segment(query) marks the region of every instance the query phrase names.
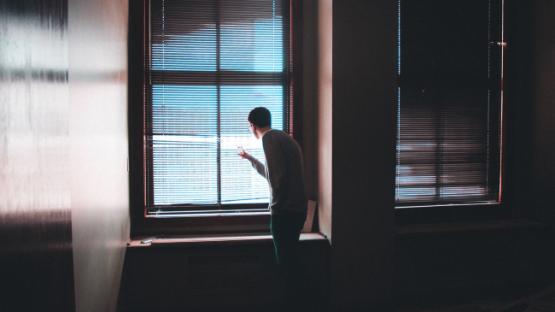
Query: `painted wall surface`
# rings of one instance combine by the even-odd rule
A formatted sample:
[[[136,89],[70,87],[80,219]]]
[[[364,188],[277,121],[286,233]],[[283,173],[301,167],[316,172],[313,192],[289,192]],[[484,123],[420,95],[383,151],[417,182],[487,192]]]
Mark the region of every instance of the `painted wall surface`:
[[[318,61],[317,36],[317,16],[315,8],[318,2],[315,0],[303,1],[301,9],[302,13],[302,26],[301,30],[302,36],[301,40],[302,44],[302,66],[300,69],[302,72],[302,95],[300,105],[302,112],[302,124],[303,140],[302,144],[303,150],[305,175],[307,192],[308,198],[317,200],[317,155],[316,151],[317,143],[317,120],[316,83],[317,79],[316,70],[316,65]]]
[[[127,1],[24,1],[0,1],[0,137],[3,143],[0,152],[0,242],[0,264],[2,298],[0,310],[11,311],[45,310],[58,311],[114,311],[116,304],[126,242],[128,238],[127,135],[126,127]]]
[[[393,241],[393,214],[395,179],[395,137],[396,129],[395,116],[396,2],[387,0],[371,1],[333,1],[333,160],[332,179],[333,194],[331,268],[332,302],[336,309],[343,311],[360,309],[385,311],[391,298],[391,288]]]
[[[317,124],[317,132],[318,194],[318,212],[320,231],[331,240],[332,234],[332,211],[333,207],[332,202],[333,191],[332,172],[333,148],[333,124],[332,115],[333,111],[332,98],[333,90],[332,85],[333,65],[332,61],[333,51],[333,31],[332,27],[333,23],[333,0],[322,0],[317,3],[316,13],[317,17],[317,53],[316,76]]]
[[[42,1],[38,0],[0,0],[0,299],[0,311],[72,311],[74,306],[71,243],[71,221],[69,175],[69,121],[68,117],[67,0]]]
[[[126,243],[129,238],[129,200],[127,162],[128,150],[127,125],[127,64],[128,0],[70,0],[68,9],[69,15],[69,120],[71,155],[70,164],[73,246],[76,309],[80,312],[99,311],[115,311],[118,297]]]
[[[332,191],[331,187],[332,131],[332,87],[331,83],[332,75],[332,0],[309,0],[302,2],[302,74],[303,80],[302,84],[303,136],[303,148],[305,160],[305,174],[309,198],[314,199],[318,202],[318,221],[318,230],[329,238],[331,237],[331,201]]]

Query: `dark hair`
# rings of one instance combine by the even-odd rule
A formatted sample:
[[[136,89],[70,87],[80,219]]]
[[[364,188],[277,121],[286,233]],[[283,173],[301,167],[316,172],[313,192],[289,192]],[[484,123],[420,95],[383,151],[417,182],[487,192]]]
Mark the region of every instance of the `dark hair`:
[[[267,108],[263,107],[257,107],[250,111],[250,112],[248,116],[248,121],[256,126],[261,128],[270,126],[271,124],[271,114],[269,110]]]

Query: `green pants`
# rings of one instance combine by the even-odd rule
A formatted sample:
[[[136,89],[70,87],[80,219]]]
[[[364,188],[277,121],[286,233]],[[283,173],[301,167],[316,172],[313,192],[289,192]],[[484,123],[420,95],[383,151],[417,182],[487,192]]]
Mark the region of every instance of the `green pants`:
[[[276,260],[278,264],[288,267],[294,265],[298,262],[298,249],[300,233],[304,224],[306,217],[306,213],[284,213],[282,214],[272,215],[270,227],[273,238]]]
[[[288,311],[292,312],[299,311],[305,311],[301,302],[302,298],[303,286],[304,281],[299,252],[299,238],[306,216],[304,213],[285,213],[287,214],[272,215],[270,227],[273,238],[275,252],[275,256],[277,264],[278,280],[281,297],[279,306],[276,311]]]

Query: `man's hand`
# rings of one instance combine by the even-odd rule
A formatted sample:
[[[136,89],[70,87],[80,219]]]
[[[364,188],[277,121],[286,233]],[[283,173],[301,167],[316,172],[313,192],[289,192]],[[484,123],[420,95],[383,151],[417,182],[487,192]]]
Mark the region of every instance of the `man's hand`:
[[[238,147],[238,154],[241,158],[249,160],[253,157],[241,147]]]
[[[253,156],[247,152],[240,146],[238,146],[237,149],[237,153],[241,158],[249,160],[251,164],[261,176],[267,179],[266,174],[266,170],[264,164],[263,164]]]

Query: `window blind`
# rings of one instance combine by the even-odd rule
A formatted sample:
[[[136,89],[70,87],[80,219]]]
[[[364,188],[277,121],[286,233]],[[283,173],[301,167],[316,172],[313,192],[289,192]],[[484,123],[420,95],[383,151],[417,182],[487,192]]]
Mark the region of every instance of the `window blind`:
[[[396,207],[463,204],[495,203],[499,201],[500,187],[502,91],[501,87],[502,57],[501,45],[497,43],[502,41],[502,0],[485,1],[481,0],[455,1],[435,0],[399,0],[398,51],[399,55],[398,72],[399,81],[398,92],[396,199]]]
[[[288,51],[289,7],[278,0],[150,0],[150,36],[146,47],[147,77],[145,109],[145,159],[146,199],[148,211],[195,211],[266,207],[269,195],[267,182],[252,169],[250,163],[237,155],[237,147],[241,146],[263,162],[264,157],[260,142],[253,137],[249,130],[247,116],[251,109],[258,106],[268,107],[272,115],[272,127],[276,129],[288,129],[290,64]]]

